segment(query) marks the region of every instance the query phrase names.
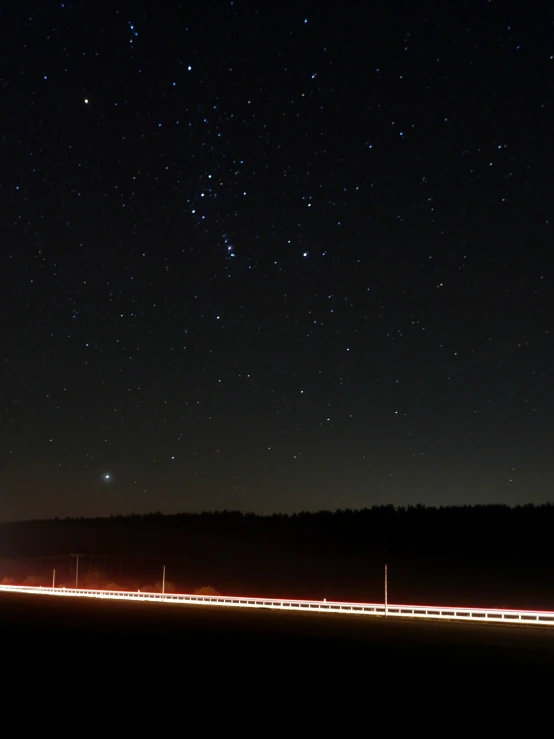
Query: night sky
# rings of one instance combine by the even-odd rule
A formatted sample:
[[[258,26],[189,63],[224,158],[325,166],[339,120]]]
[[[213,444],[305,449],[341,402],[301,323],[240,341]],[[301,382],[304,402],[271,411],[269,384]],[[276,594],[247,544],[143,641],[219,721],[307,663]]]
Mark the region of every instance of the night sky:
[[[553,275],[554,253],[554,11],[548,2],[532,6],[496,2],[240,2],[18,2],[3,7],[1,23],[0,230],[0,519],[235,509],[263,513],[410,504],[539,503],[552,499],[554,426]]]

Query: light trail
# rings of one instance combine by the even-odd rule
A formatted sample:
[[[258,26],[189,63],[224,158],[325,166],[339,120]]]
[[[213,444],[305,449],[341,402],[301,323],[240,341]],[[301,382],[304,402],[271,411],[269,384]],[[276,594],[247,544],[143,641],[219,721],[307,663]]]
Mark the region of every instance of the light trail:
[[[8,592],[56,597],[72,597],[141,602],[161,602],[167,604],[278,610],[279,611],[301,611],[317,613],[331,613],[348,615],[390,617],[395,618],[401,617],[440,620],[550,626],[554,626],[554,611],[545,611],[475,608],[471,607],[387,604],[385,613],[385,604],[355,603],[328,601],[293,600],[283,599],[228,596],[218,596],[121,591],[115,591],[27,586],[0,585],[0,592]]]

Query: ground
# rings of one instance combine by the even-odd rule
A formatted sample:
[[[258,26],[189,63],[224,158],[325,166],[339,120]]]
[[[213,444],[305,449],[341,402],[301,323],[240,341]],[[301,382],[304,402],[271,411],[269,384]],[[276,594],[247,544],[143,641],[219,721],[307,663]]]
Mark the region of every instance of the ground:
[[[295,655],[295,659],[312,654],[326,654],[329,660],[363,659],[375,670],[402,671],[416,664],[449,672],[485,669],[491,673],[520,679],[525,675],[533,677],[550,672],[554,664],[554,628],[440,622],[360,616],[298,613],[153,603],[135,603],[1,593],[0,598],[0,630],[17,640],[35,640],[48,636],[86,638],[87,642],[111,639],[155,639],[173,643],[175,653],[193,646],[205,655],[231,658],[255,653],[269,663]]]

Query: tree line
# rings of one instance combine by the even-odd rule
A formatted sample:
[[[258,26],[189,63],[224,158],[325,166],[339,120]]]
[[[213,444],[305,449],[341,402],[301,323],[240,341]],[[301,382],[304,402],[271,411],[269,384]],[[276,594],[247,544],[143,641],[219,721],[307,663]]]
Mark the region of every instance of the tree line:
[[[199,554],[206,556],[218,555],[249,556],[258,553],[286,556],[353,556],[426,557],[433,556],[492,557],[501,558],[538,556],[554,559],[554,504],[517,506],[493,505],[428,507],[421,505],[403,507],[379,506],[357,510],[344,509],[263,516],[235,511],[171,514],[156,513],[108,516],[103,518],[59,518],[0,523],[0,557],[49,556],[71,552],[84,552],[96,555],[189,557]]]
[[[498,505],[428,507],[421,505],[410,507],[381,506],[356,510],[345,509],[264,516],[236,511],[226,511],[167,515],[160,512],[93,518],[58,518],[0,524],[0,579],[10,577],[20,583],[30,577],[48,586],[55,568],[59,583],[73,588],[76,575],[75,553],[80,553],[80,583],[119,589],[131,590],[159,588],[163,566],[167,566],[169,586],[186,593],[210,586],[222,594],[366,601],[383,600],[383,567],[388,563],[391,602],[423,602],[493,606],[554,608],[554,504],[513,506]]]

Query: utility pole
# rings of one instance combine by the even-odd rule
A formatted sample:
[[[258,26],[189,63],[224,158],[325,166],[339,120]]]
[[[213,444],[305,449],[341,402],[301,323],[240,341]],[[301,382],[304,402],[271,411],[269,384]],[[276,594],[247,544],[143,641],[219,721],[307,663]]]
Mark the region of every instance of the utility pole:
[[[76,581],[75,588],[78,589],[79,569],[79,557],[83,555],[77,554],[72,554],[69,556],[76,557]]]
[[[163,569],[162,588],[162,602],[164,601],[165,589],[165,588],[166,566],[164,564]]]
[[[52,587],[54,590],[55,586],[55,577],[56,571],[54,567],[53,572],[53,576]]]
[[[385,563],[384,576],[384,591],[385,613],[385,617],[387,617],[388,613],[388,567]]]

